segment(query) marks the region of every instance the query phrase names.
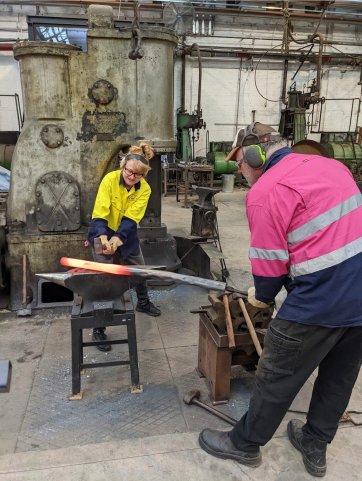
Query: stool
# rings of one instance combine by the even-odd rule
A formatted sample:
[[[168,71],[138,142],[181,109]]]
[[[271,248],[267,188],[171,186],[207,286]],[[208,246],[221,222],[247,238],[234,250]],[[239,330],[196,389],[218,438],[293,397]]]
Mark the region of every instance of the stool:
[[[163,166],[162,171],[163,194],[165,198],[169,193],[173,192],[172,193],[176,192],[176,186],[177,164],[175,163],[168,163],[167,165]]]
[[[72,371],[72,399],[82,399],[81,384],[81,370],[85,368],[90,368],[114,366],[119,365],[130,365],[131,377],[131,393],[138,393],[143,391],[142,387],[139,382],[138,358],[135,321],[135,314],[133,308],[127,309],[131,304],[126,305],[123,297],[114,301],[98,301],[92,303],[91,308],[88,302],[84,303],[82,297],[75,295],[71,316]],[[129,360],[123,361],[112,361],[84,364],[83,349],[85,347],[101,345],[122,344],[128,344],[129,356]],[[83,342],[83,329],[105,328],[111,326],[118,326],[123,325],[127,326],[127,339],[101,341]]]

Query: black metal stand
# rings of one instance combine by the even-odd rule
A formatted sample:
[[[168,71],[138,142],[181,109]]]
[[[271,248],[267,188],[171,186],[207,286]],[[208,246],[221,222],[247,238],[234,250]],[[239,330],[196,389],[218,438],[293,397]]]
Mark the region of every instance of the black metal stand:
[[[218,209],[215,203],[214,195],[220,192],[221,189],[196,186],[192,186],[194,190],[200,198],[192,206],[193,211],[191,229],[191,235],[200,236],[207,238],[212,239],[215,246],[220,252],[222,254],[223,252],[221,246],[218,225],[217,216],[216,214]],[[222,278],[225,282],[229,274],[229,272],[226,266],[225,260],[222,255],[219,260],[220,260]]]
[[[89,309],[89,305],[84,306],[82,297],[75,296],[72,309],[71,318],[72,365],[72,392],[74,397],[81,394],[81,370],[85,368],[91,368],[121,365],[130,365],[131,375],[131,392],[142,392],[142,387],[139,383],[138,359],[136,333],[135,320],[135,314],[133,309],[120,309],[116,302],[111,301],[97,302],[92,303],[92,310]],[[125,361],[112,361],[87,364],[83,362],[83,348],[91,346],[103,345],[106,344],[128,344],[129,352],[129,360]],[[127,325],[127,339],[87,342],[83,342],[83,329],[103,328],[120,325]]]

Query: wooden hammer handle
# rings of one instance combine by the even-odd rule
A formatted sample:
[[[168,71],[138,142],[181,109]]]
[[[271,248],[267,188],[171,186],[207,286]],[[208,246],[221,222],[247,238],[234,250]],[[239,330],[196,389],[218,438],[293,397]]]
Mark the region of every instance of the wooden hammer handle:
[[[235,340],[233,328],[230,311],[229,305],[228,296],[229,295],[225,294],[223,296],[223,302],[225,310],[225,316],[226,326],[229,344],[229,348],[235,348],[236,344],[235,345]]]
[[[242,298],[239,298],[238,301],[244,315],[245,320],[251,337],[254,345],[259,356],[260,357],[262,352],[262,348],[261,346],[254,327],[253,325],[250,317],[245,306],[245,304]]]

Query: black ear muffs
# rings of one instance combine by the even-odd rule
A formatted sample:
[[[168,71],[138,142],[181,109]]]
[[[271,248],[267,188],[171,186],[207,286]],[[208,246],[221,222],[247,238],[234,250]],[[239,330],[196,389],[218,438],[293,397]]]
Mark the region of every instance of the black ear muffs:
[[[243,156],[243,160],[251,167],[255,169],[261,168],[265,163],[266,161],[266,157],[265,153],[261,147],[260,145],[252,145],[245,147],[245,148]]]

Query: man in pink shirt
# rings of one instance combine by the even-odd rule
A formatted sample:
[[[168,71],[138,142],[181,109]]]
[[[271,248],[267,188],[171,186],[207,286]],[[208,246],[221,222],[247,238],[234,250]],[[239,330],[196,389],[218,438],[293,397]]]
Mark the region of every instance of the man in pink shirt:
[[[246,200],[246,208],[251,237],[249,255],[256,289],[250,290],[249,302],[262,308],[273,302],[282,287],[287,290],[287,297],[269,326],[264,342],[264,349],[258,364],[254,388],[248,411],[229,433],[205,428],[200,434],[199,441],[202,448],[210,454],[225,459],[232,459],[246,465],[256,467],[261,464],[260,448],[271,439],[298,392],[314,370],[318,369],[306,422],[295,419],[287,424],[288,437],[294,447],[301,452],[306,469],[310,474],[320,477],[326,474],[326,448],[335,436],[339,421],[347,406],[360,369],[362,356],[362,195],[348,169],[341,162],[317,155],[295,153],[272,127],[256,122],[239,131],[227,160],[236,160],[243,175],[251,187]]]

